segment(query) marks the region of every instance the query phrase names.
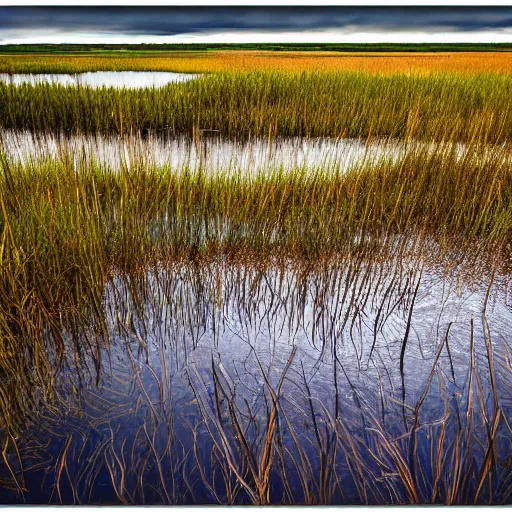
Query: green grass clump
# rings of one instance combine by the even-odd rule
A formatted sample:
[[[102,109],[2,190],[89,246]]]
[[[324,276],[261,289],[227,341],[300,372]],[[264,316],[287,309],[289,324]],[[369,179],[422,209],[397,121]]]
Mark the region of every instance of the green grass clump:
[[[292,172],[279,168],[249,174],[239,170],[209,172],[206,168],[176,171],[147,164],[111,169],[85,157],[76,159],[68,153],[39,163],[17,164],[5,160],[0,183],[3,207],[0,219],[5,233],[15,240],[17,249],[34,252],[39,260],[49,261],[55,247],[66,247],[85,255],[99,251],[114,265],[121,261],[143,261],[154,253],[159,261],[166,254],[176,258],[191,251],[206,253],[212,250],[230,253],[250,251],[301,255],[307,257],[351,249],[353,240],[367,234],[378,239],[379,234],[426,231],[494,242],[508,242],[512,225],[512,162],[507,148],[472,147],[459,154],[456,146],[442,145],[428,152],[412,144],[397,158],[362,162],[344,173],[337,168],[297,169]],[[61,266],[67,263],[60,254],[56,260]],[[86,248],[80,246],[92,242],[96,245]]]
[[[269,73],[220,73],[184,83],[173,84],[159,89],[132,90],[98,89],[42,84],[37,86],[0,84],[0,123],[5,128],[63,132],[116,133],[158,131],[170,134],[192,134],[201,129],[213,129],[228,137],[264,135],[327,137],[376,137],[413,138],[432,141],[449,140],[453,141],[499,143],[512,139],[512,77],[491,74],[473,76],[451,75],[414,76],[402,75],[382,76],[359,73]]]

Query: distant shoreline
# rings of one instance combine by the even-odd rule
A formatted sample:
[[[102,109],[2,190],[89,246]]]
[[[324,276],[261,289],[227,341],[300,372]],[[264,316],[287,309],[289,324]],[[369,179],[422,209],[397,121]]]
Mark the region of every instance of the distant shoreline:
[[[132,52],[164,52],[236,50],[294,51],[371,52],[497,52],[501,51],[506,52],[512,51],[512,42],[510,43],[427,43],[423,44],[413,43],[338,43],[286,43],[280,44],[276,43],[210,44],[197,43],[177,44],[41,44],[37,45],[29,44],[10,44],[0,45],[0,53],[8,54],[31,53],[54,53],[58,54],[75,53]]]

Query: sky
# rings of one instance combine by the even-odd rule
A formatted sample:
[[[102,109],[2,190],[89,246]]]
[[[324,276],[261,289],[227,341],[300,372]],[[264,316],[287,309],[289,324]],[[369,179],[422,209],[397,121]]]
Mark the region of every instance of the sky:
[[[314,7],[234,7],[230,6],[212,7],[205,6],[197,7],[108,7],[92,6],[70,7],[57,6],[47,7],[13,7],[0,7],[0,44],[73,43],[231,43],[255,42],[296,43],[426,42],[430,43],[441,42],[512,42],[512,7],[450,7],[432,6],[410,7],[360,7],[338,6]]]

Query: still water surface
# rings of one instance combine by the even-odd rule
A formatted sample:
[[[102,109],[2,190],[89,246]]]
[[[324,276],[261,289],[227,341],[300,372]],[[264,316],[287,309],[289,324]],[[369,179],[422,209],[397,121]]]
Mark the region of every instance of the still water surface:
[[[269,497],[271,503],[407,503],[412,500],[405,481],[413,479],[418,501],[447,501],[457,464],[463,466],[462,500],[484,502],[506,500],[511,478],[508,468],[512,448],[511,335],[512,309],[506,278],[496,276],[488,294],[489,278],[482,275],[472,282],[453,273],[443,274],[416,261],[354,267],[349,262],[316,273],[298,272],[290,265],[262,269],[234,265],[184,265],[151,271],[140,281],[115,276],[105,287],[103,310],[107,332],[94,350],[97,328],[84,326],[79,337],[84,353],[66,358],[56,382],[62,402],[32,420],[17,440],[18,452],[8,451],[9,466],[27,491],[2,490],[1,503],[255,503],[256,483],[249,467],[264,465],[264,448],[273,424]],[[491,499],[487,483],[477,491],[490,433],[495,439]],[[403,374],[399,367],[405,333],[409,332]],[[0,478],[12,483],[12,474],[0,464]],[[272,408],[276,407],[278,424],[272,423]]]
[[[42,83],[57,84],[65,86],[75,86],[79,85],[95,88],[107,87],[141,89],[141,88],[162,87],[171,83],[183,82],[198,78],[198,74],[192,74],[167,72],[114,71],[99,71],[74,74],[14,74],[0,73],[0,81],[17,85],[25,83],[34,85]]]
[[[120,136],[36,134],[28,131],[2,130],[0,134],[0,147],[9,160],[20,163],[39,162],[48,158],[71,158],[76,164],[93,162],[114,170],[125,169],[147,166],[167,166],[174,171],[204,169],[211,174],[217,171],[250,174],[265,172],[294,172],[298,170],[338,172],[343,173],[359,166],[371,166],[384,162],[397,162],[407,154],[434,154],[440,150],[439,144],[414,141],[380,140],[368,141],[357,139],[304,138],[298,137],[256,138],[240,140],[225,139],[218,133],[207,132],[197,141],[184,137],[168,137],[164,132],[142,136],[137,134]],[[446,151],[453,151],[458,158],[462,158],[469,150],[462,144],[445,144]]]

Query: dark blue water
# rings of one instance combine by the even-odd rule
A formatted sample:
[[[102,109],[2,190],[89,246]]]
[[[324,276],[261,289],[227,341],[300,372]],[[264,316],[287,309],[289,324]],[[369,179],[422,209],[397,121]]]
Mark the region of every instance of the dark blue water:
[[[287,503],[370,504],[405,503],[511,503],[512,403],[511,387],[512,312],[504,278],[496,278],[486,305],[487,277],[470,284],[456,275],[442,275],[427,269],[420,275],[415,262],[397,272],[390,267],[361,268],[355,275],[348,267],[305,275],[288,268],[254,269],[224,265],[199,269],[183,267],[150,273],[140,283],[114,278],[104,296],[105,333],[85,326],[80,336],[84,349],[78,358],[72,349],[76,340],[66,332],[70,349],[56,380],[57,400],[44,405],[27,421],[16,439],[7,437],[6,461],[0,462],[0,503],[131,504]],[[409,317],[411,321],[404,357],[404,373],[400,373],[400,359]],[[492,468],[482,481],[483,469],[488,462]]]

